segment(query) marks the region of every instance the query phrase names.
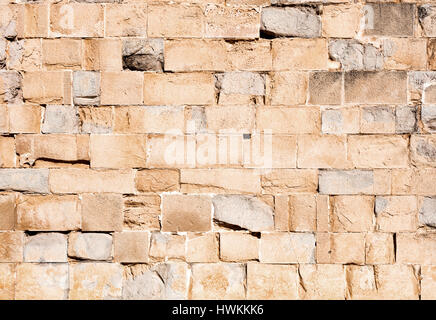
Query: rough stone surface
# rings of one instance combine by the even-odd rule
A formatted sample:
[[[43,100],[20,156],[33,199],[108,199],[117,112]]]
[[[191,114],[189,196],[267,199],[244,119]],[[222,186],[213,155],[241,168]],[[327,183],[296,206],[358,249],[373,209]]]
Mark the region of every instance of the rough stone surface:
[[[123,57],[123,65],[124,69],[136,70],[145,71],[152,71],[161,72],[163,69],[163,42],[161,39],[139,40],[131,39],[127,39],[123,41],[123,49],[122,53]]]
[[[232,225],[252,231],[261,231],[272,230],[274,224],[273,219],[274,212],[269,206],[257,198],[249,196],[225,195],[222,195],[213,197],[214,214],[214,218],[217,222],[221,222]]]
[[[321,30],[321,22],[319,17],[313,9],[301,7],[288,7],[284,8],[274,7],[267,7],[262,10],[261,23],[261,31],[274,36],[290,36],[308,38],[312,38],[320,36]]]
[[[245,271],[243,265],[239,264],[230,264],[222,263],[220,264],[194,264],[191,269],[192,275],[192,280],[191,299],[242,299],[245,295]]]
[[[436,229],[436,197],[425,197],[420,199],[419,217],[419,221],[420,223],[431,227],[435,227]]]
[[[341,63],[342,69],[346,71],[355,70],[359,70],[372,71],[381,69],[383,67],[384,61],[383,53],[371,44],[363,44],[355,40],[347,40],[341,39],[339,40],[334,40],[329,43],[329,54],[331,58]]]
[[[24,248],[24,262],[37,262],[41,263],[48,262],[67,262],[67,236],[63,234],[57,233],[41,233],[34,236],[30,236],[26,238],[26,242]]]
[[[68,256],[74,258],[78,259],[91,260],[110,260],[112,257],[112,236],[107,234],[97,233],[80,233],[71,233],[68,238]]]
[[[73,74],[73,100],[75,104],[82,105],[86,105],[99,104],[100,100],[99,98],[100,94],[100,74],[96,72],[86,71],[75,71]]]
[[[44,118],[42,126],[42,133],[78,133],[78,127],[79,123],[77,115],[77,109],[71,106],[48,105],[45,110]]]

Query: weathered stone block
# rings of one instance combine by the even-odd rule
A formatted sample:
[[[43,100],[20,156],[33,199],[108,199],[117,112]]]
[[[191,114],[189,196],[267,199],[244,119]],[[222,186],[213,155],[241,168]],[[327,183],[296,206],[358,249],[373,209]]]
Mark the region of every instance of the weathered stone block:
[[[100,100],[100,73],[87,71],[75,71],[73,74],[73,98],[74,104],[81,105],[86,105],[99,104]]]
[[[208,231],[211,229],[212,219],[212,205],[210,197],[206,196],[184,195],[172,195],[168,194],[163,196],[162,201],[162,212],[163,216],[162,221],[162,231],[177,231],[181,232],[186,231]]]
[[[315,263],[315,236],[311,233],[262,233],[260,243],[259,261],[263,263]]]
[[[222,232],[220,235],[220,256],[221,260],[231,262],[243,261],[250,260],[255,260],[259,258],[259,239],[247,233],[226,232]],[[235,246],[236,242],[239,245]]]
[[[67,262],[67,236],[63,234],[59,233],[40,233],[33,236],[28,236],[24,245],[24,262],[36,262],[40,263],[47,262]]]
[[[91,260],[111,260],[112,256],[112,236],[107,234],[99,233],[83,233],[75,232],[69,234],[68,241],[68,256],[74,258],[78,259]]]
[[[376,196],[375,209],[377,228],[379,231],[395,232],[407,231],[412,232],[417,230],[418,217],[417,208],[417,200],[415,196]]]
[[[2,169],[0,172],[0,190],[9,190],[24,191],[38,193],[49,193],[48,178],[49,174],[48,170],[44,169]]]
[[[214,219],[219,223],[223,223],[240,227],[252,231],[260,231],[273,230],[274,222],[273,218],[274,212],[272,208],[256,197],[251,196],[229,195],[219,195],[212,198],[214,209]]]
[[[21,230],[40,231],[67,231],[80,229],[81,225],[80,209],[79,204],[78,197],[74,195],[43,195],[21,195],[17,204],[17,228]]]
[[[293,300],[298,298],[298,272],[296,266],[284,265],[273,265],[254,263],[249,263],[247,266],[247,299],[277,299]]]
[[[127,39],[123,41],[123,49],[122,53],[123,57],[123,68],[126,69],[144,71],[150,71],[163,72],[163,53],[164,45],[162,39]]]
[[[276,7],[268,7],[262,9],[261,22],[261,32],[275,36],[289,36],[307,38],[312,38],[319,37],[321,33],[321,21],[319,17],[313,9],[304,7],[288,7],[284,8]]]
[[[16,277],[15,298],[18,300],[64,300],[68,299],[69,279],[69,267],[67,263],[38,264],[24,263],[16,266]]]
[[[237,264],[221,263],[219,264],[194,264],[191,269],[192,275],[192,286],[190,296],[193,299],[245,299],[245,267],[241,264]]]
[[[41,130],[44,133],[78,133],[79,127],[79,120],[77,114],[77,110],[74,106],[52,105],[48,105],[45,109],[44,117]]]
[[[123,227],[123,204],[121,195],[115,194],[100,193],[100,194],[83,194],[81,203],[82,207],[82,230],[87,231],[121,231]]]

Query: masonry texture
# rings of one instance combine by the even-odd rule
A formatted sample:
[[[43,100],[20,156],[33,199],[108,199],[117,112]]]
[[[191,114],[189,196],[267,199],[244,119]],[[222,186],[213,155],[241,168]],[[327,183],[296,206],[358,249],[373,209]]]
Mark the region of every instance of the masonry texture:
[[[54,1],[0,0],[0,299],[436,299],[436,4],[434,0],[198,0],[96,0]]]

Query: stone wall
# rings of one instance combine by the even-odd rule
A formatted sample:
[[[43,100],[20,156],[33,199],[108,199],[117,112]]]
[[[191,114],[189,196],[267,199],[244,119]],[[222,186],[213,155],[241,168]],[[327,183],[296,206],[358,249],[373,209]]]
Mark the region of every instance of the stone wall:
[[[436,299],[436,5],[433,0],[372,1],[348,0],[103,0],[47,1],[0,0],[0,299]]]

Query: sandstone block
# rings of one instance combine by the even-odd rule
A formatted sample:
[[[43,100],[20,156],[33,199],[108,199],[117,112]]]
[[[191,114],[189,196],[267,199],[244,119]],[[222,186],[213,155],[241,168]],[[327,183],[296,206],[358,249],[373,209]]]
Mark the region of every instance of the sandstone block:
[[[101,75],[101,105],[123,105],[130,104],[134,105],[143,103],[143,77],[142,73],[138,72],[122,71],[124,72],[103,72]],[[113,90],[113,88],[117,88],[117,90]]]
[[[397,136],[350,136],[348,139],[348,157],[356,168],[396,168],[407,167],[409,162],[408,155],[408,141],[407,137]]]
[[[50,171],[50,188],[52,192],[59,193],[84,193],[89,192],[126,193],[134,193],[134,173],[130,170],[117,170],[103,171],[84,169],[57,169]]]
[[[436,197],[419,197],[419,220],[420,224],[426,225],[430,227],[435,227],[436,229]]]
[[[328,299],[329,300],[344,300],[346,291],[345,282],[345,274],[343,265],[325,264],[312,265],[308,264],[303,264],[299,266],[300,285],[299,288],[299,295],[301,299],[308,300]]]
[[[275,299],[292,300],[298,298],[298,281],[297,283],[298,276],[297,267],[288,265],[270,265],[255,263],[249,263],[247,266],[247,299]]]
[[[417,200],[415,196],[376,196],[375,207],[377,230],[390,232],[413,231],[417,230],[418,217],[417,208]]]
[[[436,275],[436,267],[434,266],[422,266],[421,269],[421,299],[424,300],[434,300],[436,296],[436,279],[435,281]]]
[[[327,69],[328,59],[327,42],[323,39],[273,39],[272,44],[273,70],[318,70]]]
[[[313,193],[316,192],[318,185],[318,176],[316,170],[304,169],[276,169],[262,175],[261,180],[263,193],[272,194]]]
[[[181,232],[186,231],[209,231],[211,227],[212,214],[211,210],[211,199],[207,196],[183,195],[164,195],[162,199],[162,212],[163,216],[162,221],[162,231],[177,231]]]
[[[99,233],[83,233],[75,232],[69,234],[68,241],[68,256],[78,259],[91,260],[111,260],[112,256],[112,236],[107,234]]]
[[[424,35],[428,37],[432,37],[436,36],[436,27],[433,21],[434,21],[434,17],[436,16],[436,8],[434,5],[430,4],[425,4],[427,5],[422,5],[418,7],[418,14],[419,22],[422,28]]]
[[[15,265],[11,263],[1,263],[0,266],[0,299],[3,300],[13,300],[15,295]]]
[[[272,130],[272,134],[315,134],[320,132],[320,112],[318,108],[305,107],[299,108],[273,108],[265,107],[263,108],[258,108],[256,116],[256,121],[257,129],[261,131]]]
[[[163,37],[167,38],[176,37],[181,37],[198,38],[203,36],[203,28],[204,16],[202,8],[196,4],[150,4],[148,7],[148,13],[147,32],[149,37]]]
[[[66,195],[62,196],[58,195],[21,195],[17,204],[17,228],[21,230],[40,231],[67,231],[80,229],[81,223],[80,211],[78,197],[74,195]]]
[[[16,104],[22,102],[23,96],[22,87],[21,89],[22,83],[22,77],[19,72],[13,71],[6,71],[0,70],[0,103],[11,104]]]
[[[160,218],[161,208],[160,210],[161,199],[159,195],[141,195],[137,196],[124,197],[124,228],[132,230],[160,230]]]
[[[397,244],[396,261],[403,264],[413,264],[432,265],[436,264],[436,255],[434,250],[436,243],[436,233],[397,233]]]
[[[45,109],[44,117],[41,130],[44,133],[78,133],[79,121],[77,114],[77,109],[72,106],[52,105],[48,105]]]
[[[252,196],[232,195],[218,195],[212,198],[214,209],[214,217],[215,221],[240,227],[252,231],[261,231],[272,230],[274,226],[274,222],[273,218],[274,212],[272,208],[257,198]]]
[[[342,171],[323,171],[325,170],[319,172],[319,192],[322,194],[372,194],[374,189],[374,173],[371,171],[358,170]]]
[[[406,100],[406,74],[402,72],[350,72],[345,74],[345,102],[354,103],[362,103],[366,104],[371,103],[404,103]]]
[[[361,43],[355,40],[339,39],[329,41],[329,53],[333,60],[337,61],[341,64],[341,68],[346,71],[356,70],[373,71],[381,69],[384,64],[384,59],[383,52],[370,43]]]
[[[406,70],[410,69],[417,70],[425,70],[427,63],[427,42],[423,39],[392,38],[384,40],[383,44],[384,56],[386,57],[385,62],[385,69]]]
[[[81,203],[82,207],[82,230],[87,231],[121,231],[123,227],[123,213],[122,208],[123,204],[121,195],[115,194],[99,193],[101,194],[83,194]]]
[[[168,106],[131,106],[127,107],[118,107],[114,109],[114,130],[118,133],[160,133],[164,134],[177,131],[180,132],[184,132],[185,128],[184,111],[184,107]]]
[[[5,232],[0,232],[0,262],[22,262],[23,260],[24,233],[16,231],[7,231]]]
[[[412,266],[398,265],[382,265],[374,267],[366,266],[347,266],[346,268],[348,287],[348,294],[350,299],[376,299],[381,300],[390,299],[409,300],[418,298],[418,286],[416,274]]]
[[[361,122],[360,127],[362,133],[395,133],[396,126],[395,109],[394,107],[386,106],[372,106],[368,107],[361,107]]]
[[[346,151],[346,142],[344,137],[342,137],[331,135],[321,136],[309,135],[306,135],[298,137],[298,150],[297,159],[298,168],[345,168],[349,167]]]
[[[16,167],[16,158],[15,141],[13,137],[5,137],[1,136],[0,139],[0,150],[2,151],[0,154],[0,167],[3,168],[11,168]]]
[[[295,231],[316,231],[317,207],[317,201],[315,195],[310,194],[308,195],[293,195],[289,196],[286,210],[289,212],[286,230]],[[277,202],[276,207],[275,217],[277,217]]]
[[[259,239],[247,233],[223,232],[220,235],[220,256],[221,260],[231,262],[243,261],[248,260],[255,260],[259,258]]]
[[[59,3],[50,5],[50,33],[52,37],[104,37],[104,8],[101,4],[83,3]]]
[[[15,202],[16,196],[13,194],[0,194],[0,230],[13,230],[15,225]]]
[[[215,99],[215,93],[214,80],[212,74],[192,73],[176,73],[172,74],[144,74],[144,103],[148,105],[181,105],[185,104],[194,105],[205,105],[212,104]]]
[[[67,262],[67,236],[63,234],[59,233],[40,233],[33,236],[27,236],[24,246],[24,262]]]
[[[150,257],[156,260],[168,260],[175,259],[184,260],[186,255],[186,235],[170,234],[165,234],[157,232],[153,232],[151,237],[150,252]]]
[[[245,269],[243,265],[239,264],[217,263],[215,264],[196,264],[192,265],[192,286],[190,296],[193,299],[245,299]]]
[[[300,7],[287,7],[283,8],[277,7],[268,7],[262,9],[261,24],[261,32],[275,36],[286,36],[306,38],[312,38],[319,37],[321,33],[321,20],[314,10],[310,8]]]
[[[435,133],[436,131],[436,106],[422,106],[421,109],[421,120],[423,123],[425,130],[426,130],[431,133]]]
[[[317,242],[316,262],[322,264],[326,263],[341,264],[350,264],[350,263],[362,265],[365,263],[365,233],[318,233],[316,238]]]
[[[361,5],[351,4],[341,4],[337,5],[327,5],[323,7],[322,22],[322,34],[327,37],[348,38],[354,38],[357,34],[359,30],[361,17],[363,13]]]
[[[69,270],[70,285],[69,298],[72,300],[100,300],[119,299],[122,294],[122,269],[119,264],[111,263],[79,263],[75,264],[71,264]]]
[[[100,73],[87,71],[77,71],[73,73],[73,98],[74,104],[81,105],[86,105],[99,104],[100,100]]]
[[[366,237],[366,264],[393,264],[395,261],[395,255],[393,234],[387,233],[374,232],[372,233],[368,233]]]
[[[40,39],[23,39],[8,43],[7,58],[7,64],[10,69],[18,70],[35,71],[41,68],[42,64],[42,45]]]
[[[65,71],[35,71],[33,72],[26,72],[23,77],[23,96],[26,101],[34,103],[51,104],[71,104],[71,98],[70,90],[71,82],[71,72]]]
[[[260,193],[260,178],[258,173],[253,170],[231,169],[214,169],[210,170],[204,169],[182,169],[180,174],[181,192],[210,193]]]
[[[179,172],[175,170],[154,169],[150,170],[142,170],[137,172],[135,180],[137,190],[144,192],[164,192],[176,191],[180,189],[179,180]]]
[[[262,233],[260,243],[259,261],[263,263],[315,263],[315,236],[311,233]]]
[[[250,39],[259,37],[260,13],[258,9],[256,8],[240,6],[219,6],[212,4],[206,6],[204,13],[205,29],[205,38],[223,38]]]
[[[4,32],[5,36],[12,38],[17,35],[20,38],[28,38],[47,37],[49,30],[49,18],[48,14],[49,6],[46,4],[42,4],[38,3],[36,4],[30,3],[32,4],[25,4],[21,5],[17,8],[16,15],[16,20],[13,24],[9,24]]]
[[[24,191],[38,193],[49,193],[48,180],[49,174],[48,170],[44,169],[0,169],[0,190],[7,190]]]
[[[122,41],[118,39],[83,39],[84,53],[84,57],[83,66],[85,70],[119,71],[123,70],[122,69]]]
[[[16,266],[16,277],[15,298],[18,300],[64,300],[68,299],[69,279],[68,280],[69,269],[68,264],[64,263],[40,264],[23,263]]]
[[[82,44],[81,40],[65,39],[42,39],[42,61],[44,66],[47,70],[66,69],[80,69],[82,61]]]
[[[322,111],[321,119],[322,125],[322,133],[326,134],[338,134],[355,133],[359,133],[360,129],[360,125],[359,121],[360,117],[360,112],[359,108],[351,107],[349,108],[329,109]]]
[[[189,262],[204,262],[202,263],[211,262],[219,262],[219,245],[217,235],[214,233],[205,233],[203,234],[188,234],[186,246],[187,246],[186,259]]]
[[[97,134],[108,133],[112,133],[113,129],[113,122],[112,107],[101,107],[97,108],[93,107],[79,107],[79,113],[80,133],[92,133]]]
[[[309,83],[309,104],[323,104],[332,105],[337,104],[337,105],[341,104],[342,98],[342,73],[338,72],[316,72],[310,74]]]
[[[106,18],[106,36],[115,37],[146,37],[147,33],[146,27],[147,23],[147,8],[146,4],[140,3],[131,3],[127,4],[110,4],[106,5],[105,20]]]
[[[118,232],[114,234],[114,260],[118,262],[133,263],[148,262],[149,244],[149,232],[133,231],[128,232]]]
[[[331,206],[332,210],[330,219],[332,231],[335,232],[359,232],[372,231],[374,228],[373,224],[374,214],[374,198],[371,196],[335,196],[331,198]]]
[[[271,105],[297,105],[306,103],[308,86],[309,81],[308,80],[307,74],[298,72],[277,72],[272,74],[269,84],[270,88],[267,87],[267,93],[269,97]],[[292,95],[288,94],[293,91]]]
[[[41,125],[41,107],[34,105],[7,105],[7,118],[9,118],[8,132],[12,133],[39,133]]]
[[[136,70],[143,71],[150,71],[163,72],[163,57],[164,45],[162,39],[127,39],[123,41],[123,49],[122,53],[123,57],[123,65],[124,69]]]
[[[435,167],[436,165],[436,137],[432,135],[412,135],[410,142],[411,155],[411,159],[414,165],[418,166]]]
[[[66,161],[64,162],[75,161],[85,161],[89,160],[89,143],[88,136],[82,135],[67,135],[59,134],[41,135],[18,135],[16,138],[16,151],[20,158],[20,164],[32,164],[39,159],[43,160]]]
[[[217,40],[190,39],[188,40],[169,40],[165,41],[165,48],[164,52],[165,64],[165,70],[178,72],[185,71],[224,71],[230,68],[231,61],[229,61],[227,44],[223,41]]]
[[[392,3],[373,3],[369,4],[372,17],[370,23],[366,23],[364,30],[366,35],[391,36],[413,36],[415,11],[415,6],[412,4],[400,3],[402,4]],[[386,19],[387,16],[392,17],[392,19]]]
[[[91,167],[96,168],[121,168],[146,167],[146,141],[145,136],[141,135],[91,135],[90,140],[90,151]]]

